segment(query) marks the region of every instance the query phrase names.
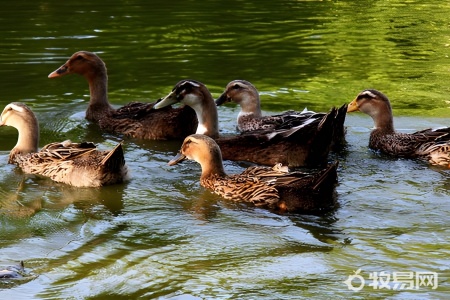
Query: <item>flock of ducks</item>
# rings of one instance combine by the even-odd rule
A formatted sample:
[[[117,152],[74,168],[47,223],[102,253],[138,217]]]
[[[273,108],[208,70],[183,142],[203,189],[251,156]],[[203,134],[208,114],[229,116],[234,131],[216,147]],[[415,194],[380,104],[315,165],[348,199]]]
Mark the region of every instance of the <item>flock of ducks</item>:
[[[329,151],[338,151],[345,146],[345,118],[347,112],[360,111],[371,116],[376,125],[370,136],[369,148],[393,156],[422,159],[436,165],[450,166],[450,128],[429,129],[410,134],[398,133],[394,130],[392,111],[388,97],[376,90],[363,90],[349,105],[345,104],[326,113],[288,111],[277,115],[262,116],[258,91],[250,82],[243,80],[231,81],[216,101],[204,84],[194,80],[180,80],[169,94],[155,103],[143,103],[133,102],[115,110],[108,101],[108,79],[105,63],[95,54],[84,50],[75,53],[60,67],[48,75],[49,79],[77,73],[87,79],[89,85],[90,99],[85,118],[97,124],[102,130],[139,139],[166,140],[183,140],[179,154],[168,163],[174,165],[187,158],[198,162],[201,167],[200,185],[228,200],[244,202],[278,211],[314,212],[329,210],[335,206],[335,185],[337,181],[337,162],[329,162]],[[24,103],[14,102],[7,105],[1,114],[0,125],[13,126],[18,130],[18,142],[10,153],[9,163],[18,165],[24,173],[41,175],[63,183],[78,187],[97,187],[124,182],[128,179],[128,171],[121,143],[109,151],[99,151],[94,144],[88,142],[74,143],[67,141],[51,143],[38,150],[39,140],[39,123],[33,112]],[[236,134],[220,135],[217,107],[227,102],[233,102],[239,105],[241,110],[237,118]],[[224,171],[223,160],[245,161],[255,163],[240,174],[229,175]],[[171,106],[180,102],[178,109]]]

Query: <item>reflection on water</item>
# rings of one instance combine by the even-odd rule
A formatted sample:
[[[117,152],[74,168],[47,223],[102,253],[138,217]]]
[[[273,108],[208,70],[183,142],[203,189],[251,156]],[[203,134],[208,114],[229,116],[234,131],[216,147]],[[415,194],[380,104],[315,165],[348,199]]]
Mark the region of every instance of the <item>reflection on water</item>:
[[[0,127],[0,265],[13,265],[22,260],[35,279],[5,285],[0,280],[0,299],[150,299],[311,299],[336,298],[444,299],[449,290],[449,171],[414,161],[383,157],[366,149],[372,121],[367,115],[353,114],[346,119],[348,148],[331,158],[340,160],[337,209],[325,215],[279,215],[265,210],[227,202],[205,190],[199,184],[199,164],[189,162],[175,168],[167,165],[182,143],[125,139],[124,148],[132,179],[129,183],[97,189],[76,189],[33,176],[25,176],[6,162],[9,151],[17,142],[17,130]],[[429,0],[421,1],[248,1],[152,2],[111,0],[107,3],[17,0],[3,3],[0,24],[4,52],[0,57],[1,90],[0,109],[12,101],[25,101],[35,112],[41,124],[41,145],[66,139],[92,141],[106,149],[124,138],[102,132],[83,118],[90,92],[84,78],[76,76],[62,80],[51,80],[46,77],[77,50],[96,51],[108,66],[110,102],[117,106],[133,101],[152,101],[166,95],[181,78],[192,78],[204,82],[216,97],[230,80],[248,79],[260,90],[263,109],[268,113],[289,109],[325,111],[350,101],[364,88],[377,88],[391,97],[397,129],[405,132],[450,125],[447,91],[450,5],[444,1]],[[440,285],[436,290],[422,286],[416,290],[373,289],[369,273],[382,272],[438,272]],[[233,132],[238,107],[224,107],[219,111],[221,132]],[[367,282],[360,292],[351,292],[343,282],[359,268]],[[225,169],[229,174],[241,172],[245,165],[225,161]]]

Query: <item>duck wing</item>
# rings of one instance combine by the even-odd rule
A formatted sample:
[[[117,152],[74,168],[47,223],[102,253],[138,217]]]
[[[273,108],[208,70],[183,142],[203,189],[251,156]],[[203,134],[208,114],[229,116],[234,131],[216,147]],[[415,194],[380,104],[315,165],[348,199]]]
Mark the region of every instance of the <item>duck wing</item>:
[[[73,143],[69,141],[65,141],[60,143],[51,143],[42,148],[39,152],[21,156],[16,156],[16,162],[22,169],[25,173],[41,175],[50,178],[55,181],[60,182],[79,187],[95,187],[122,182],[127,177],[127,172],[121,144],[119,144],[113,149],[109,151],[98,151],[95,144],[89,142],[77,143]]]
[[[265,207],[273,207],[279,200],[278,190],[272,185],[260,180],[256,177],[245,174],[236,174],[234,175],[230,175],[223,177],[215,176],[211,176],[201,179],[201,185],[212,190],[217,194],[228,200],[251,203],[256,206]]]
[[[126,105],[119,108],[113,112],[112,117],[118,119],[127,119],[140,120],[144,118],[148,114],[152,112],[153,112],[152,109],[155,103],[154,103],[131,102]],[[167,107],[167,111],[171,109],[171,107]]]
[[[311,131],[314,126],[319,126],[320,122],[329,117],[333,115],[334,119],[332,123],[330,119],[328,122],[333,130],[331,143],[331,147],[334,151],[338,151],[343,148],[346,143],[345,137],[346,133],[346,130],[344,125],[347,112],[347,104],[345,104],[336,110],[337,109],[332,109],[329,114],[323,113],[317,113],[309,111],[303,112],[299,114],[289,114],[283,115],[283,123],[282,123],[276,127],[276,130],[280,130],[284,129],[288,130],[291,128],[296,128],[296,130],[309,127]]]
[[[337,171],[338,163],[334,162],[323,168],[317,169],[313,169],[303,172],[293,172],[287,176],[297,178],[297,180],[291,180],[285,185],[281,180],[281,184],[275,184],[280,196],[280,201],[277,205],[278,208],[285,211],[298,212],[321,212],[330,210],[336,207],[336,195]],[[285,178],[281,177],[282,181]]]
[[[287,167],[277,163],[274,167],[254,166],[248,168],[240,175],[243,175],[257,178],[257,179],[268,183],[277,186],[281,186],[294,185],[303,182],[307,184],[311,184],[311,186],[314,190],[319,188],[321,184],[331,171],[332,173],[337,167],[337,163],[328,165],[325,169],[310,169],[307,171],[289,171]]]
[[[318,166],[327,164],[328,160],[328,155],[331,148],[333,137],[335,120],[338,110],[334,108],[321,119],[314,119],[309,123],[304,123],[297,126],[285,129],[271,130],[261,130],[242,133],[234,136],[223,136],[215,140],[222,151],[223,160],[246,161],[264,165],[274,165],[278,163],[292,167]]]
[[[258,130],[272,130],[287,129],[293,127],[310,123],[315,119],[320,119],[326,114],[322,113],[316,113],[309,111],[298,112],[291,110],[279,114],[264,116],[257,118],[253,117],[253,115],[244,115],[239,117],[239,121],[238,128],[241,132],[248,132]]]
[[[332,209],[336,203],[335,186],[337,182],[337,171],[338,163],[336,162],[323,168],[317,169],[310,169],[306,171],[289,171],[280,165],[276,165],[272,168],[268,167],[254,166],[247,169],[238,176],[243,177],[247,177],[265,183],[269,186],[273,187],[277,190],[279,197],[279,201],[270,203],[269,207],[287,211],[316,211]]]
[[[403,157],[408,157],[412,158],[417,157],[428,157],[432,152],[439,151],[443,148],[447,148],[450,143],[450,128],[442,128],[438,129],[427,129],[408,134],[410,133],[399,133],[385,134],[378,130],[372,131],[370,138],[369,147],[373,149],[378,150],[391,155]]]
[[[134,138],[158,140],[183,139],[189,135],[196,132],[198,121],[194,110],[188,106],[176,108],[169,106],[157,110],[153,108],[156,103],[148,103],[132,102],[116,110],[108,117],[100,118],[99,125],[102,130],[106,130],[111,132],[120,133]]]

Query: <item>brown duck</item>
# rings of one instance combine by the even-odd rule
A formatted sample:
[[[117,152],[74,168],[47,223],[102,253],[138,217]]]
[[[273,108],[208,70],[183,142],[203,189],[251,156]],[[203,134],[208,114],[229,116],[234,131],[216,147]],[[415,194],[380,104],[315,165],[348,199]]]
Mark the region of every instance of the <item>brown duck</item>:
[[[372,89],[361,91],[357,96],[348,106],[348,112],[358,111],[358,110],[371,116],[374,122],[375,126],[370,135],[369,146],[370,148],[392,156],[410,158],[418,158],[427,161],[432,164],[439,165],[450,166],[450,127],[435,129],[427,129],[413,133],[399,133],[394,130],[393,117],[391,106],[388,97],[379,91]]]
[[[14,102],[7,105],[4,109],[1,115],[0,126],[10,126],[15,127],[18,131],[18,142],[9,154],[9,163],[18,165],[24,173],[45,176],[55,181],[78,187],[98,187],[111,184],[120,183],[127,179],[128,173],[121,144],[119,144],[113,149],[109,151],[98,151],[94,144],[85,142],[83,143],[73,143],[69,141],[48,144],[38,151],[39,135],[39,127],[38,122],[34,114],[24,103]]]
[[[302,172],[289,172],[287,168],[278,164],[273,167],[252,166],[240,174],[232,175],[227,175],[224,170],[220,148],[214,140],[204,134],[195,134],[185,138],[179,154],[168,163],[173,165],[187,158],[199,162],[202,170],[200,180],[201,185],[228,200],[251,203],[257,206],[270,208],[275,210],[292,212],[296,211],[309,212],[329,210],[335,206],[335,185],[337,178],[336,168],[338,164],[332,164],[320,170],[306,173]]]
[[[230,136],[219,136],[218,117],[216,105],[211,94],[203,83],[193,80],[182,80],[176,84],[172,91],[153,108],[158,109],[178,102],[190,106],[195,110],[198,120],[197,134],[204,134],[215,139],[221,149],[223,159],[238,161],[248,161],[265,165],[274,165],[278,163],[292,167],[296,167],[326,165],[328,161],[328,156],[330,149],[330,141],[333,135],[336,117],[338,110],[334,108],[322,118],[313,120],[309,123],[285,128],[257,130]]]
[[[241,109],[237,118],[237,129],[241,132],[245,132],[263,129],[267,129],[274,130],[282,128],[287,128],[304,124],[306,126],[317,126],[316,119],[320,120],[327,115],[324,113],[316,113],[305,109],[301,112],[297,112],[292,110],[284,112],[280,114],[263,116],[261,109],[259,92],[253,84],[245,80],[234,80],[228,83],[224,91],[215,102],[219,106],[227,102],[233,102],[240,105]],[[334,123],[334,133],[330,142],[336,150],[340,149],[345,143],[345,129],[344,125],[347,107],[346,103],[339,110]],[[310,131],[312,135],[315,131]]]
[[[197,125],[197,120],[194,111],[189,107],[176,108],[168,107],[163,110],[156,110],[152,109],[155,103],[144,103],[132,102],[118,109],[114,109],[110,104],[108,100],[107,86],[108,82],[107,71],[105,64],[97,55],[91,52],[84,51],[80,51],[73,54],[66,63],[56,70],[49,74],[48,78],[53,78],[75,73],[84,76],[87,80],[89,84],[90,94],[90,101],[86,113],[86,119],[98,124],[102,130],[123,134],[134,138],[158,140],[175,139],[183,140],[186,136],[195,132]]]

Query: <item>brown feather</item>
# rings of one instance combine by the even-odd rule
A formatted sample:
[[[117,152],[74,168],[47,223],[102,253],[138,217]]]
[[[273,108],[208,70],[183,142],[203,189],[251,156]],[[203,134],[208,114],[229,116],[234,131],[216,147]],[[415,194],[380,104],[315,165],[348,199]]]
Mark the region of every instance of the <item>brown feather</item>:
[[[95,145],[89,142],[75,143],[68,141],[51,143],[45,146],[38,152],[38,146],[39,126],[36,118],[33,112],[23,103],[13,102],[5,107],[1,115],[1,121],[2,125],[12,126],[18,129],[19,133],[18,142],[10,153],[9,159],[9,163],[16,164],[21,168],[24,173],[40,175],[50,178],[55,181],[79,187],[96,187],[123,182],[127,178],[128,172],[125,162],[122,146],[119,144],[113,149],[109,151],[98,151]]]
[[[195,134],[185,138],[180,153],[186,157],[195,160],[201,165],[202,173],[200,180],[201,185],[228,200],[251,203],[254,205],[282,211],[296,211],[311,212],[332,209],[335,205],[335,186],[337,179],[337,162],[321,169],[304,172],[290,172],[278,164],[273,168],[261,166],[253,166],[244,170],[241,174],[227,175],[224,171],[219,146],[214,140],[205,135]],[[180,160],[171,160],[171,164]]]
[[[238,135],[219,136],[217,110],[211,94],[203,83],[193,80],[182,80],[176,84],[171,93],[164,98],[157,106],[161,107],[176,102],[191,106],[195,109],[199,122],[197,132],[214,138],[219,145],[222,152],[223,159],[239,161],[248,161],[265,165],[272,165],[280,163],[293,167],[308,166],[323,166],[327,164],[329,152],[333,142],[335,122],[340,111],[334,108],[328,113],[308,124],[301,124],[294,126],[281,127],[277,129],[264,129],[244,132]]]
[[[389,99],[382,93],[376,90],[365,90],[359,94],[349,105],[349,111],[354,111],[359,110],[371,116],[374,120],[375,126],[370,135],[369,146],[370,148],[392,156],[423,159],[432,164],[450,166],[450,127],[435,129],[427,129],[412,133],[399,133],[394,130],[392,110]]]
[[[275,115],[263,116],[261,110],[259,93],[255,86],[246,80],[234,80],[228,83],[224,91],[215,102],[218,106],[227,102],[234,102],[240,105],[241,109],[237,121],[237,129],[241,132],[248,132],[258,130],[269,130],[276,131],[280,129],[288,129],[295,128],[299,126],[303,128],[314,128],[317,130],[318,123],[327,115],[324,113],[317,113],[309,111],[305,111],[299,112],[291,110]],[[344,125],[347,108],[344,104],[336,114],[333,123],[333,134],[331,140],[333,150],[340,150],[345,144],[345,135],[346,133]],[[310,136],[315,134],[315,130],[309,130]],[[284,131],[284,135],[288,135],[290,131]],[[306,136],[306,140],[311,138]]]
[[[100,151],[93,147],[87,147],[82,143],[65,143],[52,143],[45,146],[38,152],[18,156],[16,155],[13,162],[21,168],[24,173],[40,175],[51,179],[55,181],[78,187],[98,187],[111,184],[122,183],[127,177],[127,170],[124,159],[121,144],[118,144],[113,150],[107,151]]]
[[[108,101],[107,88],[108,79],[106,67],[104,63],[96,54],[85,51],[80,51],[73,54],[66,63],[56,70],[49,74],[49,78],[60,77],[65,75],[74,73],[79,74],[85,77],[89,84],[91,98],[86,113],[86,119],[98,124],[101,129],[105,131],[113,132],[136,138],[157,140],[174,139],[184,139],[186,136],[195,132],[197,125],[197,120],[194,111],[189,107],[184,107],[176,108],[168,107],[163,110],[156,110],[152,108],[155,103],[146,103],[132,102],[118,109],[114,109]]]

